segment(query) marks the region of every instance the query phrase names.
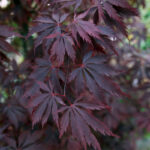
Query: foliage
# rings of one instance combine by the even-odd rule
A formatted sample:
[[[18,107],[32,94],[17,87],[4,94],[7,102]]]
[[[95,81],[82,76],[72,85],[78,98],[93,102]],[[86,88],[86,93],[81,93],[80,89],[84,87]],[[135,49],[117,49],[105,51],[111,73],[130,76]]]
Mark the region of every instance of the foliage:
[[[14,149],[25,150],[42,149],[46,150],[83,149],[93,149],[97,150],[106,149],[114,149],[115,141],[118,141],[118,134],[123,139],[116,149],[133,149],[133,145],[127,144],[125,148],[123,142],[129,142],[121,130],[125,125],[134,126],[132,119],[136,119],[136,126],[149,130],[149,106],[145,94],[149,95],[148,87],[142,87],[147,85],[148,74],[145,78],[146,65],[142,73],[143,65],[149,63],[148,56],[139,54],[136,48],[124,42],[128,38],[132,43],[135,39],[138,45],[143,37],[138,31],[132,31],[133,38],[130,39],[127,30],[130,20],[131,19],[130,27],[137,27],[137,20],[133,17],[139,15],[137,9],[132,7],[130,4],[137,7],[144,5],[143,1],[109,0],[29,0],[14,0],[9,4],[8,8],[0,11],[1,24],[0,27],[0,89],[1,93],[0,112],[0,150]],[[19,64],[12,58],[18,55],[24,55],[23,63]],[[135,92],[141,98],[137,100],[134,96]],[[10,23],[15,29],[9,28]],[[122,40],[122,47],[118,44]],[[127,54],[131,55],[128,57],[123,57]],[[131,132],[128,128],[124,131]],[[112,62],[116,62],[113,67]],[[135,79],[139,82],[135,84]],[[145,109],[143,113],[141,107]],[[143,89],[148,92],[142,92]],[[130,65],[132,61],[134,65]],[[112,135],[112,138],[107,137]],[[134,141],[136,137],[131,140]],[[136,70],[134,68],[138,66]]]

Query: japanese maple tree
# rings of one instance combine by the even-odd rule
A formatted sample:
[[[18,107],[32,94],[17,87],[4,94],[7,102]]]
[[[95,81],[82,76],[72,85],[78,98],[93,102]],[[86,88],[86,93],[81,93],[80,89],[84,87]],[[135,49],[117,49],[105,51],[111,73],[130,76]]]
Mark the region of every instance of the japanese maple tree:
[[[4,99],[2,94],[1,96],[4,102],[0,103],[0,122],[2,122],[2,126],[0,129],[0,150],[32,150],[39,149],[48,150],[69,149],[73,146],[75,150],[85,149],[84,150],[90,149],[101,150],[100,136],[104,135],[118,138],[119,136],[111,131],[111,127],[108,121],[110,116],[106,116],[105,119],[100,115],[96,115],[104,112],[111,113],[111,107],[115,102],[108,102],[108,98],[129,97],[128,93],[124,93],[120,88],[118,83],[113,79],[118,75],[124,71],[113,67],[109,64],[111,56],[119,57],[119,51],[116,47],[116,41],[119,41],[122,36],[128,38],[127,25],[126,21],[129,17],[138,16],[138,10],[132,7],[127,0],[29,0],[25,1],[21,0],[18,3],[14,0],[13,5],[18,4],[24,10],[22,14],[26,15],[27,18],[21,19],[16,15],[16,20],[20,26],[24,26],[27,21],[30,22],[30,30],[18,33],[7,25],[0,25],[0,86],[0,90],[8,94]],[[10,45],[8,38],[13,36],[20,38],[27,46],[31,38],[34,39],[32,47],[27,50],[23,64],[17,64],[15,60],[10,60],[7,53],[14,53],[19,56],[19,50]],[[127,114],[118,108],[122,106],[116,105],[116,112]],[[113,128],[117,124],[112,121]],[[118,119],[123,118],[121,114]],[[25,9],[27,4],[29,9]],[[33,9],[32,5],[35,5]]]

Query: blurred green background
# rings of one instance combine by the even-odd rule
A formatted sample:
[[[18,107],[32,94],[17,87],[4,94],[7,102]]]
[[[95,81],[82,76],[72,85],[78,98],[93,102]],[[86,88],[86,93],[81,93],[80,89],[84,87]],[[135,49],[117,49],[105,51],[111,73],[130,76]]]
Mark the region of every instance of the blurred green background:
[[[147,36],[146,40],[144,40],[142,41],[140,49],[145,50],[149,50],[150,48],[150,0],[146,0],[146,7],[145,8],[141,7],[140,9],[141,17],[141,22],[144,23],[148,31],[146,36]]]
[[[150,0],[146,0],[146,6],[145,8],[141,7],[140,10],[141,18],[141,22],[144,23],[147,29],[147,33],[144,34],[148,34],[146,36],[146,40],[144,40],[141,42],[140,49],[144,51],[149,51],[150,49]],[[142,139],[137,139],[137,150],[150,150],[150,133],[146,132],[145,131],[145,135],[142,137],[140,138]]]

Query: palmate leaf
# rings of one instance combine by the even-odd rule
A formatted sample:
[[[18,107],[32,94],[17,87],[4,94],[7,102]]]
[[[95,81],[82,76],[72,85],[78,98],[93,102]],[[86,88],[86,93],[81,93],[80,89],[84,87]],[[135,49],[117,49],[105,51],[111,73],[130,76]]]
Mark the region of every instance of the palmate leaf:
[[[77,98],[73,104],[69,106],[65,106],[60,109],[59,112],[63,113],[60,124],[60,138],[66,132],[69,126],[71,127],[72,136],[81,143],[85,150],[87,149],[87,143],[89,146],[93,146],[95,149],[99,150],[101,149],[99,144],[97,140],[90,129],[90,127],[96,131],[97,131],[104,135],[114,136],[114,135],[101,121],[97,119],[90,113],[86,110],[101,110],[105,108],[104,106],[100,106],[97,104],[91,104],[87,102],[85,102],[79,101]]]
[[[123,94],[120,89],[118,85],[114,82],[112,81],[111,76],[113,76],[120,72],[115,70],[111,67],[109,65],[105,64],[106,59],[107,60],[105,56],[101,56],[99,55],[92,57],[92,53],[89,53],[84,56],[83,61],[79,68],[74,69],[70,75],[69,80],[70,82],[74,80],[78,91],[76,92],[82,92],[86,85],[90,92],[95,93],[95,90],[99,88],[104,91],[109,93],[109,94],[118,96],[119,94]]]
[[[138,13],[137,9],[132,7],[128,2],[127,0],[121,0],[123,1],[115,0],[108,0],[108,4],[109,3],[116,9],[117,13],[121,15],[122,17],[122,15],[125,16],[133,16],[138,15]]]
[[[90,37],[97,38],[99,39],[100,37],[100,30],[92,23],[91,22],[82,20],[82,16],[80,19],[80,15],[74,18],[74,22],[70,25],[70,29],[73,37],[78,44],[78,35],[84,40],[87,42],[92,44],[92,42],[90,38]]]
[[[76,19],[74,21],[69,27],[72,34],[72,36],[78,45],[80,46],[79,41],[79,37],[80,37],[92,46],[92,49],[103,53],[107,53],[109,50],[109,53],[113,53],[112,52],[117,54],[117,53],[110,38],[117,38],[117,37],[114,31],[110,28],[106,26],[107,27],[101,26],[97,26],[91,22],[82,20],[82,18],[87,14],[86,13],[81,14],[74,18]]]
[[[43,81],[48,74],[51,70],[52,69],[52,65],[49,59],[45,58],[46,59],[38,58],[36,60],[36,66],[35,66],[33,71],[30,76],[30,78],[33,78],[40,81]]]
[[[91,11],[94,11],[94,17],[93,19],[97,22],[95,23],[99,22],[96,20],[102,21],[102,20],[109,26],[113,28],[118,31],[122,32],[125,36],[126,34],[127,36],[126,27],[123,21],[123,16],[133,16],[138,15],[137,10],[131,7],[127,1],[125,0],[122,1],[118,0],[101,0],[93,0],[95,5],[91,6]]]
[[[6,106],[5,107],[3,111],[4,115],[8,118],[9,122],[15,126],[15,128],[18,128],[19,127],[19,123],[21,122],[25,122],[26,120],[26,110],[22,107],[17,104],[11,104],[12,103],[8,102],[11,103]]]
[[[74,43],[72,37],[68,35],[64,34],[54,34],[50,35],[47,37],[48,39],[55,38],[56,35],[56,39],[52,46],[51,51],[51,57],[52,61],[54,57],[54,59],[58,64],[59,65],[63,64],[64,60],[65,53],[67,53],[67,54],[74,62],[75,58],[75,51],[73,47]]]
[[[43,58],[40,58],[36,59],[36,66],[35,66],[33,71],[30,76],[31,79],[35,79],[39,81],[43,81],[47,78],[49,78],[51,81],[53,85],[53,87],[59,91],[61,91],[60,81],[59,80],[63,81],[64,83],[65,79],[64,73],[61,69],[57,68],[54,67],[51,62],[47,57]]]
[[[75,58],[75,52],[73,46],[74,43],[72,37],[67,34],[64,34],[63,31],[63,26],[60,24],[67,18],[68,14],[65,14],[61,16],[58,14],[53,14],[51,18],[46,16],[41,16],[35,20],[35,21],[39,23],[38,25],[32,28],[28,36],[32,35],[34,33],[39,33],[39,35],[35,42],[35,48],[39,46],[41,44],[43,44],[46,50],[49,50],[51,54],[51,58],[52,60],[56,60],[55,62],[59,63],[57,64],[59,65],[63,64],[65,54],[67,54],[74,62]]]
[[[46,123],[51,113],[52,115],[54,120],[57,126],[59,126],[58,121],[58,114],[57,110],[58,104],[65,105],[65,104],[61,98],[54,93],[54,90],[52,85],[49,80],[49,82],[47,86],[45,83],[38,81],[38,83],[40,87],[40,89],[44,91],[45,92],[41,92],[39,91],[37,95],[33,96],[30,101],[29,104],[30,107],[33,108],[32,117],[32,124],[34,125],[39,122],[43,123],[42,124],[42,126]]]
[[[53,41],[52,39],[46,40],[46,37],[51,34],[58,33],[62,33],[63,26],[62,28],[61,23],[66,19],[68,15],[66,14],[62,15],[62,16],[58,14],[54,13],[56,14],[52,14],[52,16],[50,17],[46,15],[42,15],[38,17],[35,21],[37,24],[31,28],[29,33],[28,36],[28,37],[32,35],[33,33],[37,33],[40,35],[36,38],[35,43],[35,48],[36,48],[40,45],[44,43],[44,39],[45,40],[49,43],[46,45],[45,44],[46,48],[46,49],[50,49],[51,46]]]
[[[10,149],[14,150],[18,149],[23,150],[40,150],[41,148],[40,144],[38,142],[41,138],[43,135],[43,131],[36,131],[32,133],[29,131],[23,131],[25,132],[21,133],[17,140],[17,142],[15,138],[7,137],[9,136],[5,137],[5,140],[8,146],[8,150]]]

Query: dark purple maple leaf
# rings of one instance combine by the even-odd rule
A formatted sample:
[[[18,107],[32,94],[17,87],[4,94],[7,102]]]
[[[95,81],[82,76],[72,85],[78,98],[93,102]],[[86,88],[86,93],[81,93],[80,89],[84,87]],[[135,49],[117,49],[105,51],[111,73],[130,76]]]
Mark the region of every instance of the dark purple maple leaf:
[[[106,1],[102,0],[93,0],[94,4],[95,5],[91,6],[91,11],[94,11],[94,19],[96,24],[99,21],[97,20],[102,21],[102,20],[104,21],[106,25],[111,27],[115,30],[117,30],[121,32],[125,35],[127,36],[126,27],[123,21],[123,17],[127,15],[127,16],[131,16],[138,15],[137,10],[131,7],[127,1],[125,0],[122,1],[118,0],[110,0]]]
[[[75,61],[75,51],[73,47],[74,43],[72,37],[66,34],[61,34],[57,33],[59,34],[53,34],[48,36],[47,39],[56,38],[55,42],[54,42],[50,51],[51,51],[51,58],[53,60],[52,58],[54,58],[54,59],[58,64],[59,65],[63,64],[64,62],[64,57],[66,52],[68,56],[74,61]]]
[[[65,79],[64,73],[61,69],[54,67],[50,60],[46,57],[44,58],[37,58],[36,61],[36,66],[35,66],[33,71],[30,76],[31,79],[34,79],[39,81],[43,81],[47,78],[51,78],[50,79],[53,85],[53,87],[59,91],[61,91],[60,81],[58,80],[62,80],[64,83]]]
[[[32,133],[29,131],[25,131],[18,136],[20,137],[17,137],[17,142],[16,139],[9,137],[10,136],[5,137],[5,140],[8,145],[9,149],[20,150],[36,150],[34,149],[40,150],[41,148],[39,142],[38,142],[41,138],[43,136],[43,132],[41,131],[35,131]]]
[[[79,68],[77,68],[71,72],[69,80],[70,82],[74,80],[76,85],[77,91],[80,92],[84,89],[85,85],[86,85],[90,92],[95,93],[95,90],[99,88],[107,92],[112,95],[117,95],[122,93],[119,87],[116,83],[111,80],[111,76],[113,76],[120,72],[118,72],[118,71],[109,66],[110,65],[105,64],[106,58],[105,56],[101,56],[99,55],[92,57],[92,53],[89,53],[84,56],[82,63]]]
[[[99,40],[100,36],[100,31],[95,24],[91,23],[92,22],[82,20],[82,16],[80,19],[80,15],[76,17],[75,17],[73,22],[70,26],[70,29],[73,37],[78,44],[78,35],[84,40],[87,42],[92,44],[91,38],[89,37],[98,38]]]
[[[58,104],[62,105],[66,105],[65,104],[61,98],[56,94],[50,81],[49,82],[47,86],[45,83],[39,81],[37,82],[39,85],[41,90],[45,91],[44,92],[40,92],[40,91],[34,96],[31,99],[29,103],[29,106],[33,108],[32,117],[32,124],[34,125],[39,122],[43,123],[42,124],[42,126],[46,123],[50,115],[51,113],[53,117],[53,118],[56,123],[57,126],[59,126],[58,121],[58,111],[57,113],[58,106],[57,106]]]
[[[101,121],[96,118],[88,111],[86,110],[100,110],[105,109],[105,106],[103,105],[101,106],[97,104],[92,103],[84,102],[81,101],[82,97],[78,98],[80,99],[75,100],[75,102],[69,106],[64,106],[58,111],[61,113],[63,113],[61,118],[60,125],[60,138],[66,132],[69,126],[71,127],[72,136],[77,140],[83,145],[85,150],[87,149],[87,143],[89,146],[93,146],[95,149],[99,150],[101,149],[99,144],[97,140],[93,134],[90,128],[90,127],[96,131],[97,131],[104,135],[114,136],[114,135]]]
[[[32,35],[34,33],[38,33],[39,35],[35,41],[35,48],[36,48],[40,45],[44,43],[46,47],[47,50],[50,49],[51,46],[53,42],[53,39],[47,39],[45,38],[51,34],[58,33],[60,33],[61,34],[63,30],[63,26],[61,25],[67,17],[68,15],[66,14],[62,15],[62,16],[58,14],[55,13],[50,17],[46,15],[42,15],[38,17],[35,21],[37,24],[33,27],[31,28],[29,33],[28,36],[28,37]],[[46,43],[44,42],[46,39]]]
[[[9,104],[5,106],[3,112],[5,116],[6,114],[6,116],[10,122],[12,124],[17,128],[19,127],[19,123],[21,122],[25,122],[26,120],[26,111],[23,107],[19,106],[16,102],[15,104],[13,100],[13,103],[9,102],[11,104]],[[15,100],[15,96],[14,98],[11,99],[14,100]]]
[[[41,79],[41,81],[45,79],[45,78],[51,70],[52,69],[52,65],[49,59],[47,59],[37,58],[36,61],[36,66],[34,67],[34,71],[31,73],[30,78],[33,78],[40,81]]]
[[[77,44],[80,46],[79,41],[79,37],[80,37],[92,46],[92,49],[99,51],[105,52],[110,51],[110,53],[115,52],[113,53],[117,53],[110,38],[116,38],[117,40],[117,36],[114,31],[110,28],[106,26],[107,27],[101,26],[97,26],[91,22],[82,20],[85,14],[81,14],[76,17],[75,17],[74,21],[69,27],[73,37]]]

